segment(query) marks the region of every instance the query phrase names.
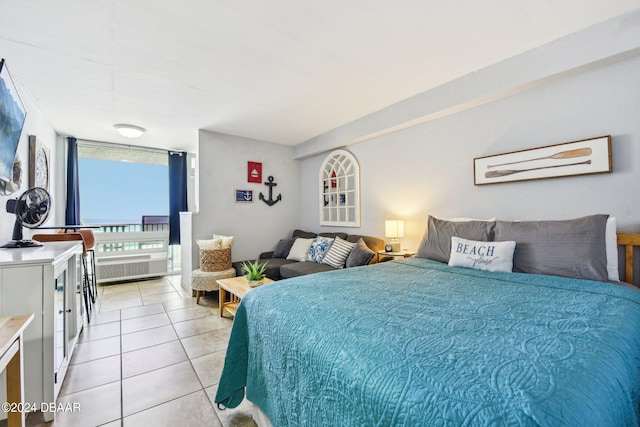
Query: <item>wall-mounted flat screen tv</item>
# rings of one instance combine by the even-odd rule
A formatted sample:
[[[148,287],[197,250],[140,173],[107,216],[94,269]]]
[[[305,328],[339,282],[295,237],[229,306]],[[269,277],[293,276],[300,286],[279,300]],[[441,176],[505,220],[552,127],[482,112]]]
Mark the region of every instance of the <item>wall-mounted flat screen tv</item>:
[[[6,65],[6,61],[3,58],[0,62],[0,180],[11,181],[13,163],[15,158],[21,134],[25,122],[26,112]]]

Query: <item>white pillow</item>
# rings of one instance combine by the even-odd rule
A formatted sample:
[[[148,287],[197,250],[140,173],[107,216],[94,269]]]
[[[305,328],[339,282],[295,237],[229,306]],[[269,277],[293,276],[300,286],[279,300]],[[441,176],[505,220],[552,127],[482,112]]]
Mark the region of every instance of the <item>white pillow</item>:
[[[617,222],[615,217],[609,217],[606,224],[605,233],[605,244],[607,263],[607,267],[608,279],[612,281],[620,281],[619,275],[618,264],[617,234]]]
[[[210,240],[196,240],[196,242],[201,250],[213,250],[222,249],[222,240],[220,239],[214,239]]]
[[[313,238],[296,238],[286,259],[294,261],[304,261],[314,240]]]
[[[234,238],[234,236],[228,236],[218,235],[214,233],[213,235],[213,239],[220,239],[221,243],[221,249],[231,248]]]
[[[513,268],[513,259],[516,243],[515,241],[491,242],[469,240],[452,236],[451,252],[449,262],[449,266],[459,266],[472,268],[480,270],[490,271],[511,272]]]

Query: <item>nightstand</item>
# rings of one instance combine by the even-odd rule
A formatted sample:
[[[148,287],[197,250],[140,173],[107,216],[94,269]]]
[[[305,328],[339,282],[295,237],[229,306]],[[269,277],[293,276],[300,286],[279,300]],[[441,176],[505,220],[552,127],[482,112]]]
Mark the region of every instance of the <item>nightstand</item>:
[[[383,250],[379,250],[381,251],[378,251],[378,255],[383,256],[397,257],[401,257],[406,258],[415,256],[416,252],[416,251],[405,250],[397,252],[387,252]]]

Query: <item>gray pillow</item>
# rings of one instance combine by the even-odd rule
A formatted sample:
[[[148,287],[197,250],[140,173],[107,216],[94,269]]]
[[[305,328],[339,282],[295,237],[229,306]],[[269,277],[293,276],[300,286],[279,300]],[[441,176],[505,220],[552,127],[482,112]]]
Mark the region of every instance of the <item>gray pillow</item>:
[[[493,228],[495,225],[495,221],[466,221],[462,222],[442,220],[429,215],[427,230],[415,256],[419,258],[425,258],[447,263],[449,262],[451,250],[451,237],[454,236],[469,240],[482,241],[489,241],[493,240]]]
[[[272,258],[285,258],[287,257],[294,242],[294,239],[281,239],[276,246],[272,255]]]
[[[385,241],[379,238],[371,236],[361,235],[350,235],[345,239],[352,243],[357,243],[361,238],[366,246],[371,250],[375,252],[382,250],[384,250],[385,245]]]
[[[516,248],[514,256],[514,271],[519,272],[538,274],[545,274],[602,281],[608,280],[605,238],[606,222],[609,215],[594,215],[575,219],[559,221],[523,221],[515,222],[497,221],[495,229],[495,240],[500,241],[512,240],[516,242]]]
[[[351,267],[367,265],[375,255],[375,252],[371,251],[367,246],[362,238],[360,238],[351,252],[348,257],[345,264],[347,268]]]

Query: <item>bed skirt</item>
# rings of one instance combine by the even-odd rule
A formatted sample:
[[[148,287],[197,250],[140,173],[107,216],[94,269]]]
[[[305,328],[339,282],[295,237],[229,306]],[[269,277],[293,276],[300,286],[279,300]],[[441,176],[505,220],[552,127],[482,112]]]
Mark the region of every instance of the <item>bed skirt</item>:
[[[273,427],[273,426],[268,417],[259,407],[252,402],[248,401],[251,405],[251,414],[254,420],[258,427]]]

